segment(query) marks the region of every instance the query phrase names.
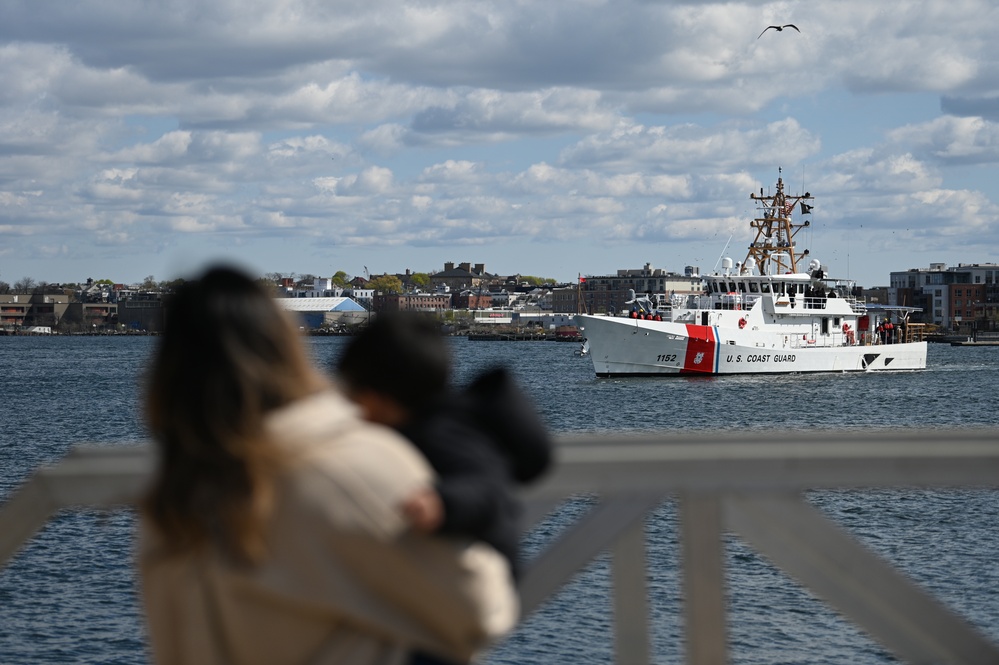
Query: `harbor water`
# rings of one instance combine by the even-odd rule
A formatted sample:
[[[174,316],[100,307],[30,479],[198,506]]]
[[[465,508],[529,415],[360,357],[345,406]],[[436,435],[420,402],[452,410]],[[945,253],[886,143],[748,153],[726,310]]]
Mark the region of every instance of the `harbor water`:
[[[589,359],[574,356],[575,345],[550,342],[485,342],[454,338],[457,380],[462,381],[493,365],[510,366],[554,432],[650,430],[696,430],[767,431],[773,429],[875,429],[999,427],[999,347],[930,346],[927,371],[907,373],[596,379]],[[0,572],[0,663],[148,663],[132,561],[134,515],[127,510],[61,513]],[[77,442],[120,445],[143,440],[140,401],[142,375],[157,339],[152,337],[0,337],[0,503],[39,466],[57,461]],[[991,490],[871,490],[810,492],[813,503],[999,643],[999,492]],[[884,650],[732,536],[726,542],[731,654],[735,663],[895,663]],[[612,662],[612,613],[607,559],[599,558],[484,659],[490,664],[607,663]],[[677,522],[674,504],[667,500],[647,521],[653,653],[657,664],[683,661]],[[570,500],[527,535],[523,549],[528,556],[588,507],[588,497]],[[317,364],[329,366],[346,338],[309,338]]]

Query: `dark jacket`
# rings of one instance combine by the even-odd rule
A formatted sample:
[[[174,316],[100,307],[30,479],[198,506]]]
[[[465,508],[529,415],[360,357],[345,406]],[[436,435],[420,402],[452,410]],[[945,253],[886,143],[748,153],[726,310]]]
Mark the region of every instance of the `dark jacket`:
[[[470,536],[490,544],[509,559],[513,570],[517,572],[519,543],[522,528],[519,520],[521,508],[515,496],[516,486],[537,479],[548,467],[551,460],[551,439],[537,412],[505,369],[493,369],[479,376],[468,388],[425,410],[400,430],[426,457],[439,476],[436,488],[443,501],[445,514],[440,533]]]

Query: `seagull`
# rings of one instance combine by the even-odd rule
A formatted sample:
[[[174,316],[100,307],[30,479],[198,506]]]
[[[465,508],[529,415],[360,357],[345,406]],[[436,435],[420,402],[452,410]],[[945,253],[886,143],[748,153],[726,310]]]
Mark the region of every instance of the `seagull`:
[[[800,33],[801,32],[799,28],[793,24],[786,24],[782,26],[775,25],[771,25],[766,28],[762,31],[758,37],[758,40],[768,29],[774,29],[779,32],[786,28],[792,28]]]

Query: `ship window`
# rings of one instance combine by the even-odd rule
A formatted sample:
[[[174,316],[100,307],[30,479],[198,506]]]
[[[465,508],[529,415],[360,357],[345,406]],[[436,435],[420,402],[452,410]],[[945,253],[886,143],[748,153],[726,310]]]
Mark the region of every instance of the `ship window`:
[[[739,283],[738,284],[738,289],[740,293],[745,293],[746,291],[746,287],[745,283],[741,282]]]
[[[770,293],[771,289],[770,284],[768,283],[763,283],[759,286],[761,286],[761,291],[764,293]]]
[[[730,292],[734,292],[737,290],[734,282],[729,282],[729,286],[728,291]]]
[[[757,293],[759,292],[758,285],[756,282],[750,282],[749,285],[749,289],[751,293]]]

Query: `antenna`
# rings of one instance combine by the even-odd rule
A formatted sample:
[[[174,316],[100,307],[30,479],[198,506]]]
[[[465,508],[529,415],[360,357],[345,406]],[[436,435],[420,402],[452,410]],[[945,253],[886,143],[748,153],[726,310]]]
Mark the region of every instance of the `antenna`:
[[[723,249],[714,266],[714,271],[717,272],[718,266],[724,255],[733,237],[731,234]]]

